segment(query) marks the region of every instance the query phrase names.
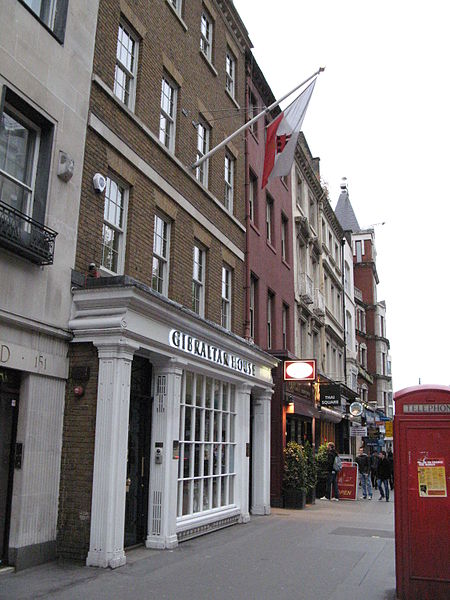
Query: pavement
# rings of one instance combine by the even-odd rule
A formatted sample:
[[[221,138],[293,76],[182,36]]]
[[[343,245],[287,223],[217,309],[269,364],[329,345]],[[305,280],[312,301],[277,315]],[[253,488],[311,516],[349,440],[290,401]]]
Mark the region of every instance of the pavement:
[[[393,497],[389,503],[377,501],[379,493],[375,491],[374,500],[342,501],[338,502],[317,500],[315,505],[309,505],[303,510],[273,509],[270,516],[253,517],[246,525],[237,525],[181,543],[175,550],[149,550],[141,546],[127,552],[127,565],[114,570],[88,567],[73,562],[57,561],[21,571],[0,574],[0,600],[122,600],[135,599],[157,600],[334,600],[395,600],[394,527],[394,510]]]

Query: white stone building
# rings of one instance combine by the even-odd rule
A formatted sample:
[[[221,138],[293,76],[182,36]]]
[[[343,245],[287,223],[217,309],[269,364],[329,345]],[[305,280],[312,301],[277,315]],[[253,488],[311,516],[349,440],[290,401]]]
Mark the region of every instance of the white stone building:
[[[70,338],[68,324],[71,302],[71,269],[74,263],[83,157],[98,0],[41,0],[2,0],[0,14],[0,380],[0,438],[2,442],[0,462],[0,537],[2,562],[20,568],[53,558],[55,554],[65,384],[68,373],[67,349]]]

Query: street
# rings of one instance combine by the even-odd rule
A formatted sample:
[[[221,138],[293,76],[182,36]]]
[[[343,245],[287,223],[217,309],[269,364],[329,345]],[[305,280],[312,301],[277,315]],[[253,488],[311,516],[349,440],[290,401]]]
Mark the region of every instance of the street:
[[[272,509],[272,515],[265,517],[253,517],[250,523],[227,528],[183,543],[174,551],[156,551],[139,547],[128,552],[126,566],[113,570],[103,570],[66,562],[46,564],[19,572],[0,575],[0,600],[52,599],[71,600],[124,600],[128,599],[189,600],[273,600],[395,600],[394,538],[393,523],[394,502],[378,502],[377,490],[373,500],[331,502],[318,500],[303,510]]]

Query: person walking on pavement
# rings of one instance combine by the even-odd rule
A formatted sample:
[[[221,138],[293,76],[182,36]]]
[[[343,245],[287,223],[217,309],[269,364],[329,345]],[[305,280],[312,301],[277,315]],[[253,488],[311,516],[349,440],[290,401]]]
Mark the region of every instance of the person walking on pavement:
[[[387,458],[389,462],[390,466],[390,489],[393,490],[394,488],[394,462],[393,453],[394,452],[390,451],[387,454]]]
[[[367,495],[371,501],[372,497],[371,473],[370,464],[370,460],[368,456],[364,451],[364,447],[360,447],[358,455],[356,458],[356,462],[358,466],[360,483],[362,488],[363,495],[363,499],[367,499]]]
[[[370,456],[370,465],[371,481],[373,489],[377,489],[377,471],[379,459],[378,454],[374,451],[373,450]]]
[[[339,501],[339,492],[338,488],[337,479],[338,472],[335,468],[335,460],[338,455],[336,451],[335,446],[333,442],[329,442],[327,445],[327,473],[326,496],[320,499],[325,500],[325,499]],[[331,497],[332,489],[334,494],[334,498]]]
[[[389,462],[386,456],[386,452],[382,450],[379,454],[379,459],[377,471],[378,486],[380,493],[379,502],[385,498],[387,503],[389,501],[389,487],[390,475],[391,471]]]

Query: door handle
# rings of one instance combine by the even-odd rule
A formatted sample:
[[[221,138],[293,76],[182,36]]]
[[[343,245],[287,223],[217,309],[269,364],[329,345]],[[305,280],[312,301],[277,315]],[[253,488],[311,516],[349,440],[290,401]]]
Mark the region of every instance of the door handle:
[[[126,492],[129,492],[130,490],[131,482],[131,478],[127,478],[126,481]]]

